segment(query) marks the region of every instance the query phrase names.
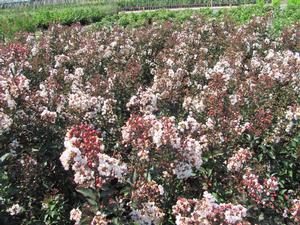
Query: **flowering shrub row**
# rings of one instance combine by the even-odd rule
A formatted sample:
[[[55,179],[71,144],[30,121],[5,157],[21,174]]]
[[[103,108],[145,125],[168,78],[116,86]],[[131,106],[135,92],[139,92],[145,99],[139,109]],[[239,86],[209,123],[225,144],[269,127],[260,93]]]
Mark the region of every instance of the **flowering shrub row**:
[[[117,27],[91,31],[75,25],[69,28],[56,26],[39,36],[19,36],[19,42],[0,46],[0,119],[1,177],[0,221],[5,224],[178,224],[296,224],[300,222],[299,161],[300,76],[300,57],[297,42],[298,24],[284,30],[280,37],[274,38],[268,32],[269,18],[254,18],[247,24],[239,26],[228,20],[218,23],[197,16],[182,24],[168,22],[162,25],[154,24],[139,29],[126,29]]]

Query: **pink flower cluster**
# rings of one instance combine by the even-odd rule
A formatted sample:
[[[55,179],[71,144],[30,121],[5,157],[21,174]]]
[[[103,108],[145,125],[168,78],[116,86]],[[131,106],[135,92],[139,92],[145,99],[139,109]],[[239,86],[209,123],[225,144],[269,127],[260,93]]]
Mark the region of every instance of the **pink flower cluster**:
[[[80,224],[81,216],[82,218],[82,213],[80,209],[76,208],[77,209],[72,209],[70,212],[70,220],[75,221],[75,225],[79,225]]]
[[[130,212],[131,217],[137,224],[146,225],[156,224],[160,224],[165,214],[162,208],[160,208],[161,199],[164,194],[164,189],[162,185],[158,185],[154,180],[150,181],[138,181],[135,183],[133,191],[131,192],[131,196],[129,204],[131,208],[131,214]]]
[[[295,221],[293,222],[299,223],[300,221],[300,200],[298,199],[293,199],[292,202],[291,207],[289,209],[285,209],[283,216],[285,217],[289,217]]]
[[[233,156],[228,159],[227,164],[227,169],[232,172],[239,172],[243,167],[248,160],[251,159],[252,155],[251,151],[247,148],[240,148]]]
[[[158,151],[162,145],[166,145],[168,144],[177,149],[180,145],[180,139],[178,136],[177,131],[175,125],[175,118],[169,117],[171,118],[164,117],[158,120],[154,115],[136,116],[132,115],[128,120],[122,130],[122,135],[124,144],[131,144],[134,148],[143,150],[149,148],[154,148]]]
[[[171,165],[172,171],[179,179],[184,179],[192,176],[192,166],[199,170],[202,163],[202,152],[206,150],[208,145],[208,141],[205,135],[200,136],[199,140],[192,138],[191,134],[198,131],[200,128],[199,124],[191,117],[188,117],[187,121],[182,121],[177,125],[174,117],[166,117],[158,118],[151,114],[150,115],[138,116],[131,116],[122,130],[123,143],[127,145],[129,144],[136,149],[139,160],[143,160],[150,161],[149,153],[162,155],[165,153],[162,149],[169,149],[176,158]]]
[[[162,185],[158,185],[155,181],[151,180],[153,181],[143,181],[145,182],[139,181],[135,183],[134,189],[132,192],[131,197],[131,201],[137,203],[135,202],[148,201],[158,201],[160,197],[164,194],[164,187],[163,189]]]
[[[94,216],[90,225],[107,225],[108,223],[107,218],[106,220],[106,215],[102,214],[104,213],[98,212],[97,212],[95,216]]]
[[[199,200],[197,199],[191,199],[179,198],[175,206],[173,206],[173,213],[176,218],[176,225],[199,224],[207,224],[207,225],[219,223],[220,224],[237,224],[243,221],[243,219],[247,214],[247,209],[240,205],[234,205],[230,203],[226,204],[222,203],[223,204],[218,204],[213,196],[209,192],[204,192],[203,198]]]
[[[116,178],[120,181],[123,181],[123,177],[127,171],[127,166],[119,160],[115,158],[109,156],[103,153],[104,149],[104,146],[100,137],[100,133],[89,126],[85,125],[81,125],[72,127],[67,133],[65,139],[65,150],[62,154],[60,158],[62,164],[67,171],[71,166],[73,171],[75,172],[74,179],[75,183],[81,186],[86,187],[100,187],[110,179]]]
[[[252,200],[258,204],[262,205],[265,207],[269,207],[274,208],[274,204],[273,203],[275,200],[278,194],[279,187],[278,180],[276,177],[272,176],[271,177],[260,182],[259,176],[252,173],[251,170],[247,169],[246,173],[243,175],[242,184],[246,193],[249,197]]]
[[[0,126],[1,124],[0,128],[1,126],[0,131],[0,135],[1,135],[6,132],[10,130],[11,124],[12,126],[13,121],[8,115],[2,112],[0,112]]]
[[[155,202],[147,202],[141,204],[141,208],[137,209],[133,209],[131,213],[130,212],[131,217],[135,223],[142,225],[153,225],[151,224],[157,225],[161,224],[161,222],[164,216],[164,214],[160,208],[155,205]]]

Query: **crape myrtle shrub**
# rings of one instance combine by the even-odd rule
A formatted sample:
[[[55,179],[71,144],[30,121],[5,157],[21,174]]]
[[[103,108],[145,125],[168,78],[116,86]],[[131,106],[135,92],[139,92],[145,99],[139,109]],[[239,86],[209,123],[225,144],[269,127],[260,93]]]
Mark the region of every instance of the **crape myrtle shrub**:
[[[254,18],[247,24],[239,26],[230,21],[217,22],[196,16],[182,24],[176,23],[155,24],[136,29],[117,28],[88,31],[77,25],[68,28],[56,26],[38,36],[20,35],[15,42],[0,47],[0,99],[1,175],[0,222],[6,224],[224,224],[298,224],[300,220],[299,124],[300,112],[299,97],[300,87],[299,72],[300,66],[299,45],[297,34],[300,25],[294,25],[283,31],[280,37],[272,37],[268,31],[270,24],[268,18]]]

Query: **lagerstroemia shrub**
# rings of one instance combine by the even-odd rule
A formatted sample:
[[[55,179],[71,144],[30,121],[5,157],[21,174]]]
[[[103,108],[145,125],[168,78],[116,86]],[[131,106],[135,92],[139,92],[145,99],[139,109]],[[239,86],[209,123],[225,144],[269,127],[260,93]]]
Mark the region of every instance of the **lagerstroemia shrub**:
[[[274,37],[268,32],[269,18],[254,18],[247,25],[237,26],[232,21],[217,22],[195,17],[182,24],[170,23],[149,25],[143,28],[133,29],[115,28],[89,31],[77,25],[69,28],[56,26],[38,36],[28,35],[19,36],[18,41],[0,46],[0,100],[1,176],[0,221],[9,224],[182,224],[296,224],[300,222],[299,157],[300,79],[299,75],[300,67],[299,44],[297,40],[298,24],[285,30],[280,37]]]

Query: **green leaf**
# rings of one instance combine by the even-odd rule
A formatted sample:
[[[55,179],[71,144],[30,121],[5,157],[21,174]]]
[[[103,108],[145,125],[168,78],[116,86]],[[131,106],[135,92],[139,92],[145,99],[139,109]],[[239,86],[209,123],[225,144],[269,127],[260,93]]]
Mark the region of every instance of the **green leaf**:
[[[135,169],[133,175],[132,181],[133,179],[133,183],[135,183],[137,180],[137,173]]]
[[[261,162],[263,158],[263,154],[259,154],[258,157],[258,161]]]
[[[114,218],[112,221],[112,223],[116,225],[120,225],[121,224],[118,218]]]
[[[275,160],[276,157],[275,156],[273,151],[268,151],[268,154],[271,159]]]
[[[264,214],[262,212],[259,216],[258,220],[260,221],[264,220]]]
[[[150,171],[147,175],[147,180],[150,182],[152,179]]]
[[[10,157],[13,155],[11,153],[8,153],[4,154],[2,157],[1,155],[0,162],[1,163],[5,161]]]
[[[213,171],[212,169],[207,169],[207,173],[208,177],[210,177]]]
[[[98,198],[99,198],[99,193],[98,193],[94,190],[90,188],[89,189],[85,189],[83,188],[81,189],[77,189],[77,193],[78,192],[84,196],[85,198],[95,200]]]
[[[83,189],[77,189],[77,193],[78,192],[83,195],[86,199],[86,200],[92,208],[92,210],[94,210],[96,212],[98,208],[98,200],[100,197],[100,193],[99,193],[94,190],[89,188],[90,189],[86,189],[82,188]]]
[[[98,205],[97,201],[92,199],[87,199],[87,201],[90,205],[91,206],[95,208],[93,209],[97,209]]]

